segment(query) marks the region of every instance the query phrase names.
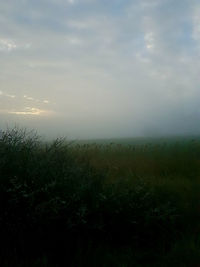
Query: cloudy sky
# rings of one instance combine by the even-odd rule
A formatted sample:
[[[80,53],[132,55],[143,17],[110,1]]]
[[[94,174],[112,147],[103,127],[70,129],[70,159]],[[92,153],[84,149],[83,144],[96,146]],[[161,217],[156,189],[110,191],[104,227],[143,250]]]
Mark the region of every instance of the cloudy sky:
[[[195,0],[22,0],[1,0],[0,5],[0,128],[16,124],[27,127],[37,129],[39,133],[50,135],[65,135],[71,138],[127,137],[134,136],[196,134],[200,133],[200,2]]]

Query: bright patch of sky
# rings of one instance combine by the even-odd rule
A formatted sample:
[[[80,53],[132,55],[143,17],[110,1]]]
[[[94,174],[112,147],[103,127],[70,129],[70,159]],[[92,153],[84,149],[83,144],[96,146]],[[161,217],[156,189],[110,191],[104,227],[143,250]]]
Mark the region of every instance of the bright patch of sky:
[[[200,133],[199,117],[200,81],[200,4],[198,0],[184,0],[180,1],[168,0],[31,0],[3,0],[0,4],[0,127],[15,123],[27,127],[34,127],[40,132],[53,135],[62,134],[75,138],[119,137],[147,135],[187,134]]]

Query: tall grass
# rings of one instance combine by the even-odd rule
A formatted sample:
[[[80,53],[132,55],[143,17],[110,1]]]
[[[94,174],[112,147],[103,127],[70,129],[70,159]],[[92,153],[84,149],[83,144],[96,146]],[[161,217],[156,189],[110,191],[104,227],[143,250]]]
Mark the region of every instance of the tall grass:
[[[95,144],[70,146],[65,139],[56,139],[50,143],[46,143],[40,139],[36,133],[16,128],[3,132],[0,139],[0,233],[1,237],[0,254],[0,266],[7,266],[170,266],[175,260],[177,266],[197,266],[200,259],[200,241],[198,237],[200,233],[200,182],[199,178],[200,170],[200,143],[196,141],[183,143],[130,146],[112,144],[104,146]]]

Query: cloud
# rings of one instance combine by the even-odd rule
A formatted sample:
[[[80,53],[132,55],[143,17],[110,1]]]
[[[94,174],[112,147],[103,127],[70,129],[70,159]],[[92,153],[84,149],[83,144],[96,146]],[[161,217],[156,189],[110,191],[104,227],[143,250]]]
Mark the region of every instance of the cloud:
[[[200,5],[196,5],[194,9],[193,18],[193,31],[192,35],[193,39],[197,42],[198,47],[200,48]]]
[[[5,39],[0,39],[0,51],[1,51],[5,52],[3,51],[9,52],[13,50],[16,50],[17,49],[17,45],[16,44],[13,40]]]
[[[16,96],[14,95],[6,94],[4,95],[10,98],[16,98]]]
[[[29,43],[22,44],[18,43],[15,41],[11,39],[1,38],[0,39],[0,52],[11,52],[17,50],[25,50],[30,48],[31,46],[31,44]]]
[[[0,96],[8,97],[9,98],[14,98],[12,99],[16,98],[16,95],[4,93],[5,92],[0,91]]]
[[[24,109],[20,110],[14,110],[8,111],[6,112],[10,114],[21,115],[25,115],[40,116],[51,115],[49,114],[53,113],[47,110],[43,110],[38,108],[32,107],[25,107]]]
[[[150,33],[146,33],[144,37],[146,44],[146,46],[147,50],[152,51],[153,51],[155,47],[154,46],[154,36],[153,32],[148,32]]]
[[[35,99],[26,95],[23,96],[23,97],[28,100],[33,100]]]
[[[46,99],[42,100],[36,99],[30,96],[24,95],[23,98],[29,101],[32,101],[38,103],[42,103],[49,104],[50,102],[50,101]]]
[[[71,4],[74,4],[75,2],[75,0],[69,0],[67,1]]]
[[[19,95],[18,94],[18,99],[21,98],[23,98],[29,101],[37,102],[38,103],[42,103],[49,104],[50,102],[50,101],[46,99],[42,100],[36,99],[30,96],[24,95],[23,96],[23,97]],[[0,91],[0,97],[3,96],[3,97],[7,97],[13,99],[15,99],[17,96],[13,94],[8,94],[2,91]]]
[[[70,45],[79,46],[84,44],[83,40],[81,38],[74,36],[69,36],[71,37],[67,37],[67,40]]]
[[[62,0],[38,1],[12,0],[1,3],[2,11],[0,18],[0,50],[1,54],[0,69],[0,81],[4,92],[13,92],[13,94],[0,93],[0,97],[4,97],[2,102],[6,110],[10,110],[11,101],[13,112],[36,113],[40,111],[28,109],[24,110],[24,105],[36,107],[42,110],[56,102],[55,110],[63,119],[59,126],[66,130],[70,124],[74,134],[84,132],[86,136],[88,128],[94,135],[114,135],[118,133],[122,135],[142,134],[142,131],[148,132],[148,128],[156,131],[167,131],[167,125],[170,132],[179,132],[183,129],[198,129],[195,125],[199,114],[197,100],[200,96],[199,89],[199,73],[200,65],[198,57],[200,46],[200,26],[199,5],[198,1],[190,0],[175,1],[171,0],[146,0],[124,1],[76,0],[71,2]],[[52,119],[52,126],[58,122]],[[11,95],[16,96],[12,101]]]

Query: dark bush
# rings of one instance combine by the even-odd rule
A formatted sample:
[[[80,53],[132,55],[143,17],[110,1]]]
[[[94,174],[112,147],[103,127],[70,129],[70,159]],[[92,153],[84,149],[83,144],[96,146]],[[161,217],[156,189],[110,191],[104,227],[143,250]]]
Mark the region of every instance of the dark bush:
[[[161,246],[165,250],[173,240],[176,233],[178,212],[172,202],[166,199],[160,203],[154,190],[141,179],[134,183],[125,179],[118,179],[112,183],[107,181],[106,173],[97,172],[86,160],[77,160],[65,139],[57,139],[50,143],[41,142],[36,133],[15,128],[2,133],[0,141],[0,213],[1,255],[9,257],[12,253],[17,254],[19,258],[35,258],[46,255],[56,262],[65,260],[69,265],[75,257],[77,252],[81,247],[83,251],[93,244],[105,244],[111,246],[124,246],[154,248]]]

